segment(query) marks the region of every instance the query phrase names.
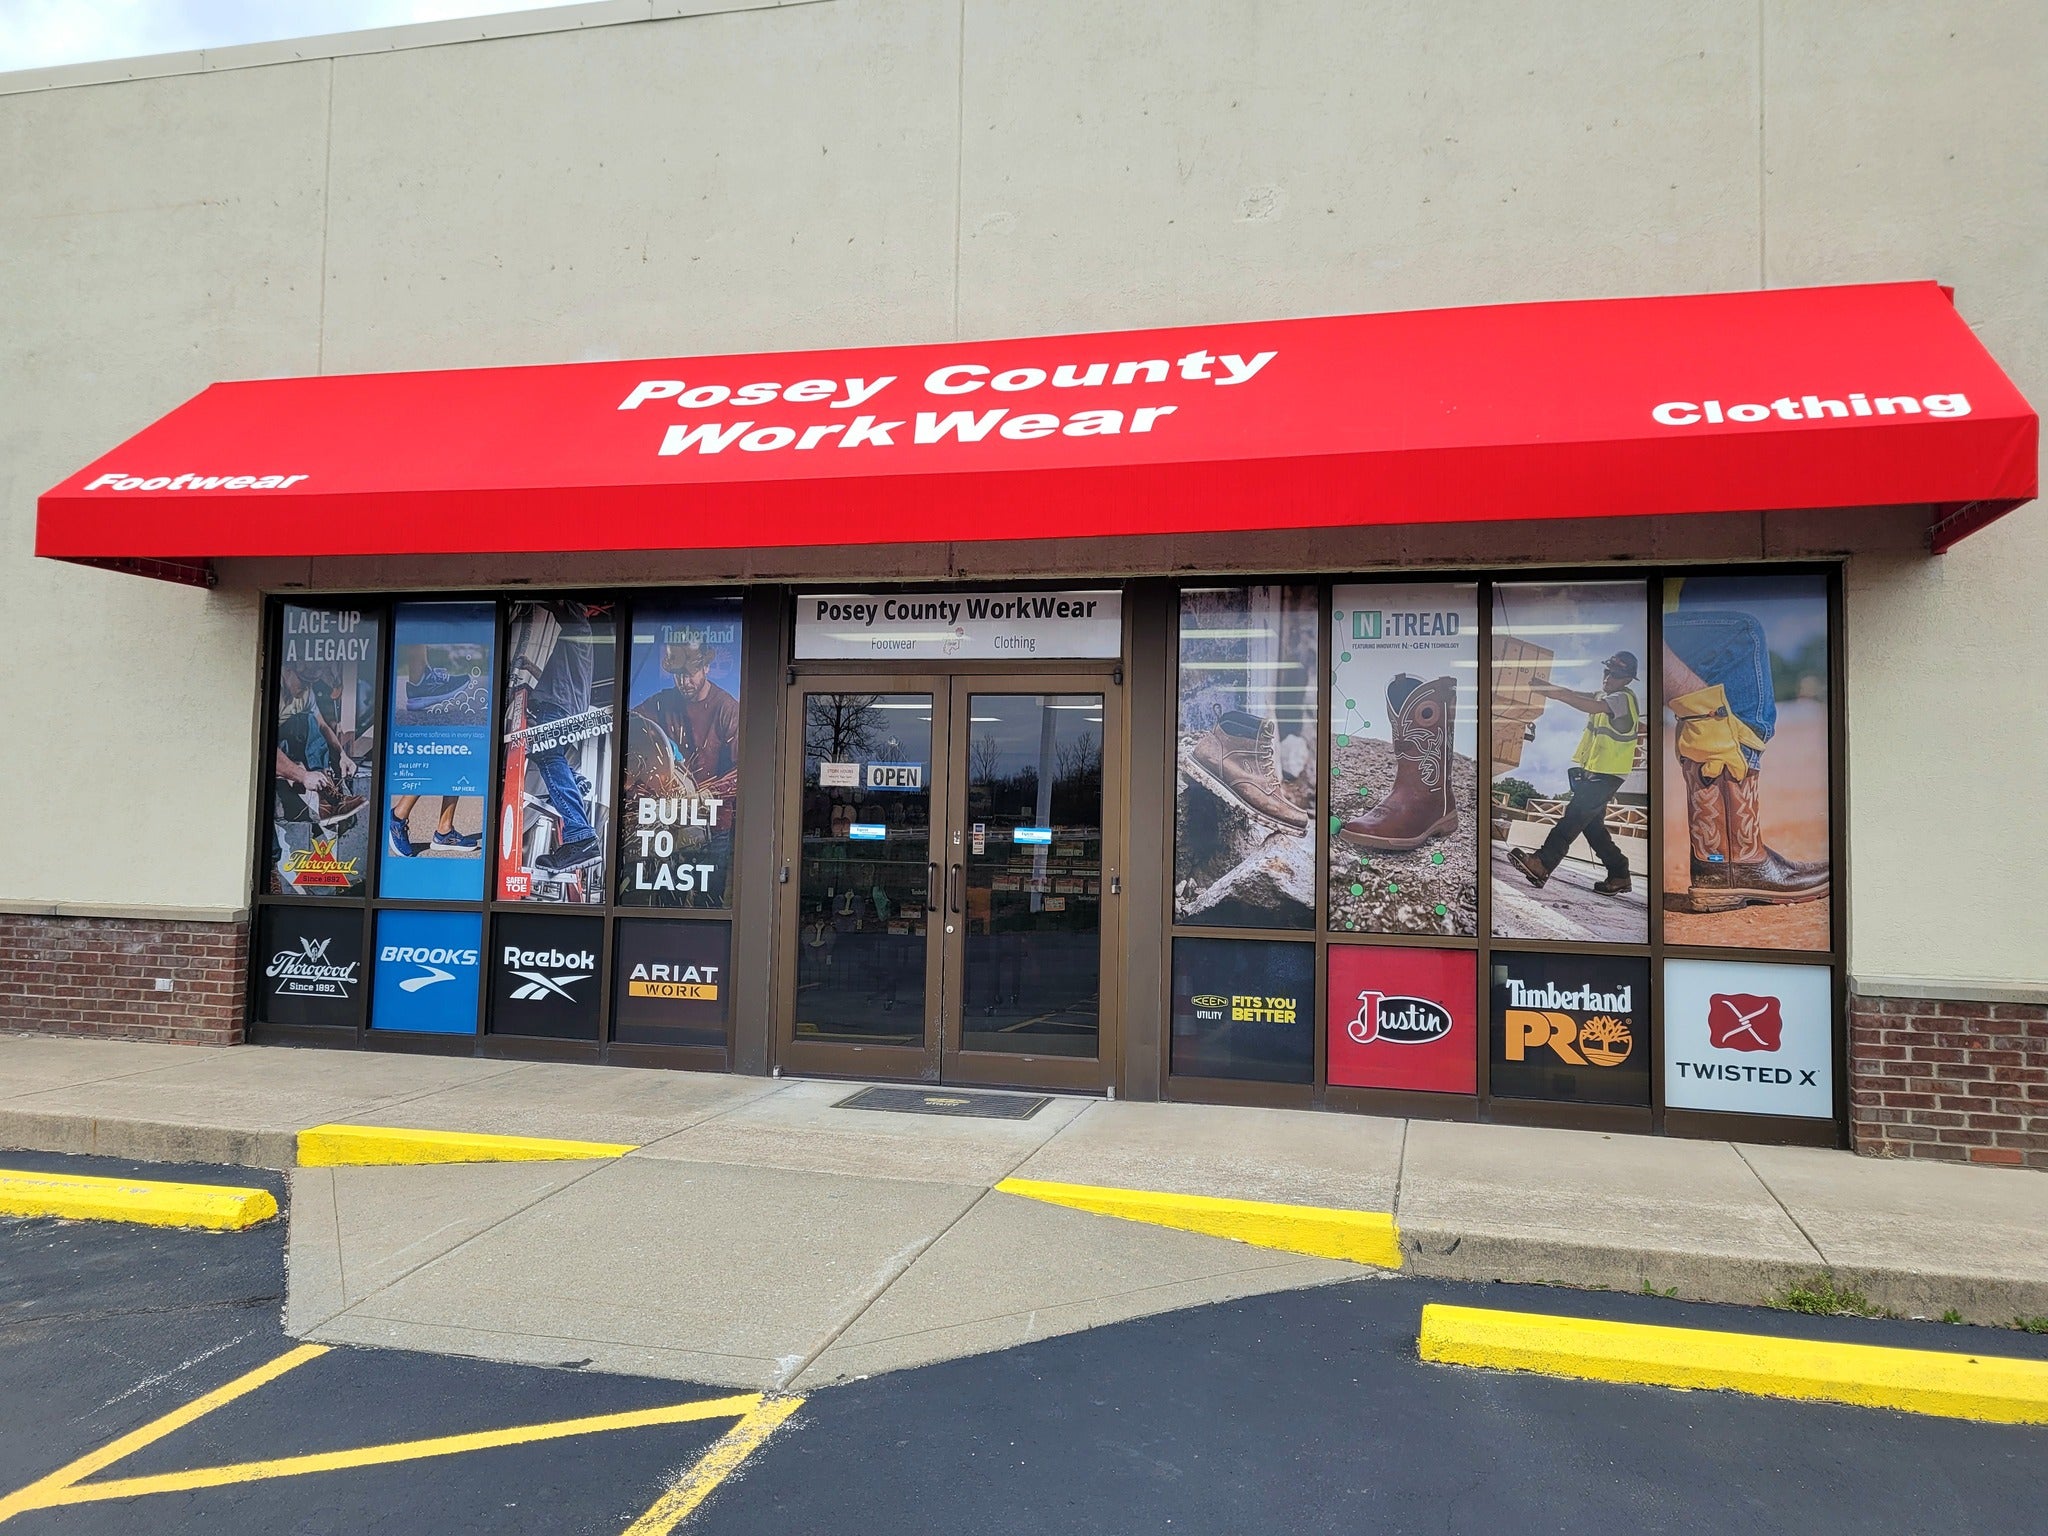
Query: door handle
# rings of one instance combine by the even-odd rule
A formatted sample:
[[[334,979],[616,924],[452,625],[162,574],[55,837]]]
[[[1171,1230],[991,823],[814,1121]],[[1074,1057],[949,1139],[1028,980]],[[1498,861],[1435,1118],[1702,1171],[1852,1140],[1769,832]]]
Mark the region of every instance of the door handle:
[[[948,908],[951,913],[958,915],[961,911],[961,890],[963,867],[958,863],[954,863],[949,866],[948,879]]]
[[[935,862],[929,862],[928,869],[925,904],[928,911],[938,906],[938,897],[937,890],[939,865]]]

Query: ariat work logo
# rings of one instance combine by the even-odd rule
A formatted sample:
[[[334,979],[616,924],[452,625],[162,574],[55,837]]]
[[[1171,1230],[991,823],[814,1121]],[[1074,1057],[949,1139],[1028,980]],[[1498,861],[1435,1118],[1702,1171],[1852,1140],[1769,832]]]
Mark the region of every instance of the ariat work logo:
[[[1777,1052],[1782,1045],[1783,1023],[1781,1001],[1778,997],[1746,994],[1714,994],[1710,997],[1707,1020],[1710,1043],[1714,1048],[1748,1052]]]
[[[1446,1038],[1453,1029],[1452,1015],[1447,1009],[1430,1000],[1405,996],[1392,996],[1373,991],[1358,993],[1360,1006],[1357,1014],[1347,1027],[1348,1036],[1360,1045],[1382,1040],[1395,1044],[1426,1044]]]
[[[628,979],[627,994],[631,997],[686,1001],[715,1001],[719,998],[718,966],[659,963],[641,963],[633,967]]]
[[[1507,1059],[1522,1062],[1531,1050],[1546,1049],[1567,1065],[1618,1066],[1629,1057],[1634,1042],[1628,1020],[1608,1014],[1597,1014],[1582,1021],[1563,1011],[1508,1008],[1504,1014]]]

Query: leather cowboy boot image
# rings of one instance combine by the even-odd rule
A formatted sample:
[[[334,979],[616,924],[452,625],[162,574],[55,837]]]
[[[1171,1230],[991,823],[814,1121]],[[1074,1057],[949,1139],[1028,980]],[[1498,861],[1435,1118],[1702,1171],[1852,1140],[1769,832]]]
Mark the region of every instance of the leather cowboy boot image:
[[[1377,804],[1342,824],[1339,841],[1355,846],[1379,850],[1407,850],[1457,830],[1458,818],[1451,780],[1456,697],[1455,678],[1442,677],[1426,683],[1402,673],[1388,685],[1387,699],[1396,764],[1395,785]]]
[[[1296,835],[1306,835],[1309,815],[1286,797],[1276,752],[1277,738],[1274,721],[1234,709],[1223,714],[1182,757],[1188,772],[1221,798],[1264,825]]]
[[[1696,913],[1728,912],[1750,904],[1792,904],[1820,899],[1831,890],[1828,864],[1791,860],[1765,845],[1760,812],[1760,769],[1753,769],[1738,780],[1731,772],[1706,780],[1695,763],[1682,763],[1688,786],[1688,813],[1694,816],[1692,886],[1684,908]],[[1721,802],[1721,829],[1725,859],[1714,861],[1698,830],[1703,822],[1712,825],[1708,796],[1717,794]]]

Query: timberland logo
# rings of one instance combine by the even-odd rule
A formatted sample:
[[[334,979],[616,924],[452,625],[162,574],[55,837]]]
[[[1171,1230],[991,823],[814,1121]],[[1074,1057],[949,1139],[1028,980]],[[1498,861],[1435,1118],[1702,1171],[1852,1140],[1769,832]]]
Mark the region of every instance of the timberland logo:
[[[1746,994],[1714,994],[1710,997],[1707,1021],[1710,1043],[1714,1048],[1747,1052],[1776,1052],[1781,1048],[1783,1028],[1781,1001],[1777,997]]]
[[[1510,1008],[1504,1014],[1507,1059],[1522,1062],[1532,1050],[1546,1049],[1567,1065],[1619,1066],[1632,1051],[1633,1037],[1628,1020],[1601,1013],[1580,1021],[1567,1012]]]
[[[1354,1043],[1367,1044],[1380,1040],[1393,1044],[1428,1044],[1445,1038],[1452,1032],[1453,1020],[1449,1011],[1433,1001],[1413,997],[1385,995],[1372,990],[1359,993],[1359,1014],[1347,1025],[1347,1032]]]

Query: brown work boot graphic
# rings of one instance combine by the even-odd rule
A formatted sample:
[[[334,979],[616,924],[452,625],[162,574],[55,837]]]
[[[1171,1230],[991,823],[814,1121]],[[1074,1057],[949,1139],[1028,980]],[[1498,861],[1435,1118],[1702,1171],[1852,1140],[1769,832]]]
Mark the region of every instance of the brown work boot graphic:
[[[1727,912],[1752,904],[1791,904],[1821,899],[1830,891],[1830,871],[1826,862],[1803,862],[1787,858],[1764,844],[1760,808],[1760,769],[1753,769],[1739,781],[1731,771],[1706,779],[1696,763],[1681,759],[1681,769],[1686,782],[1691,850],[1691,890],[1671,903],[1679,909],[1696,913]]]
[[[1277,738],[1274,721],[1234,709],[1223,714],[1208,730],[1182,751],[1182,764],[1189,774],[1226,802],[1265,826],[1296,835],[1306,835],[1309,819],[1306,812],[1286,797],[1276,751]]]
[[[1455,678],[1443,676],[1426,684],[1408,674],[1398,674],[1388,685],[1387,699],[1396,764],[1395,785],[1379,803],[1343,823],[1339,833],[1341,842],[1370,849],[1407,850],[1457,830],[1458,816],[1451,780],[1456,697]]]

